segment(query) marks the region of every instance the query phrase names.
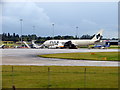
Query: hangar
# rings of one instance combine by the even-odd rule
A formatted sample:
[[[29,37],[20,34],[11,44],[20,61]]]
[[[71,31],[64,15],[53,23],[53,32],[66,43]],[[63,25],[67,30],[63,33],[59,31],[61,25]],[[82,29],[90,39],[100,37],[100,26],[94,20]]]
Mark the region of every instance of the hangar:
[[[110,45],[120,45],[120,41],[118,40],[106,40],[106,44],[110,43]]]

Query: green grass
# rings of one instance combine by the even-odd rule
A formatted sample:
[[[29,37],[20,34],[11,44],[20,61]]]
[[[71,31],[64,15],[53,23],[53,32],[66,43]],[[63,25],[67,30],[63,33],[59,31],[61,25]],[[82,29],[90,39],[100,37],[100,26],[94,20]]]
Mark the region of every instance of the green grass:
[[[118,45],[111,45],[111,46],[107,48],[109,49],[120,49],[120,46]]]
[[[86,52],[88,53],[84,52],[86,53],[66,53],[52,54],[38,55],[38,56],[46,58],[53,58],[68,59],[83,60],[102,60],[115,61],[119,61],[118,54],[118,52]]]
[[[12,70],[12,66],[2,66],[2,87],[5,88],[11,88],[14,84],[16,88],[47,88],[49,85],[49,88],[118,88],[118,67],[101,67],[85,66],[87,67],[81,66],[14,66],[13,69],[13,73]],[[48,67],[50,68],[50,72],[48,73]],[[85,72],[85,67],[86,69],[86,75]],[[49,73],[49,78],[48,80],[48,75]],[[86,77],[86,81],[85,79]],[[13,83],[12,82],[13,79]]]

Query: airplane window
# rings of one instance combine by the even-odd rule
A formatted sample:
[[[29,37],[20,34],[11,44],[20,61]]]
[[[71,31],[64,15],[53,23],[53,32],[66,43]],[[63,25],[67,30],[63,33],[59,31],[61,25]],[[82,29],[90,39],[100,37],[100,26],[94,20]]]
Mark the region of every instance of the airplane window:
[[[53,42],[54,41],[50,41],[51,45]]]
[[[56,42],[59,43],[59,41]]]
[[[60,43],[64,44],[66,43],[62,42]]]

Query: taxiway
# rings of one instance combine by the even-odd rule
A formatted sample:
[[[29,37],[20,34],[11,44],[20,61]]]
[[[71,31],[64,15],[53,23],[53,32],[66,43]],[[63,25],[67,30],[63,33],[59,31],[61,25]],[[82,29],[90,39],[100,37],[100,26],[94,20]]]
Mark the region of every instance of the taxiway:
[[[50,65],[59,66],[116,66],[114,67],[118,66],[119,61],[99,61],[83,60],[73,60],[61,59],[45,58],[38,57],[37,55],[46,54],[61,53],[65,53],[80,52],[118,52],[118,49],[1,49],[2,53],[1,55],[2,61],[2,65],[30,65],[45,66],[52,66]]]

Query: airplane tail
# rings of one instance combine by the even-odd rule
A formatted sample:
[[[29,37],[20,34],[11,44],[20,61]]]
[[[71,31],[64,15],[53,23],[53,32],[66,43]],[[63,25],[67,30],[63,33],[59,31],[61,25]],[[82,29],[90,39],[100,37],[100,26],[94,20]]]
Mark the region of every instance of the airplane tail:
[[[23,42],[29,49],[30,47],[24,40]]]
[[[36,44],[35,43],[36,40],[32,40],[33,49],[34,48],[39,48],[42,47]]]
[[[32,40],[32,43],[33,47],[37,47],[36,43],[35,45],[35,40]]]
[[[4,48],[5,45],[3,43],[0,47],[0,48]]]
[[[92,40],[99,41],[102,37],[103,30],[101,30],[96,34],[95,35],[92,39]]]

